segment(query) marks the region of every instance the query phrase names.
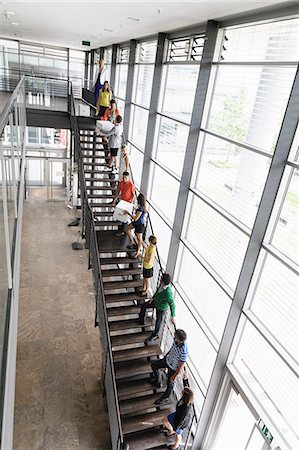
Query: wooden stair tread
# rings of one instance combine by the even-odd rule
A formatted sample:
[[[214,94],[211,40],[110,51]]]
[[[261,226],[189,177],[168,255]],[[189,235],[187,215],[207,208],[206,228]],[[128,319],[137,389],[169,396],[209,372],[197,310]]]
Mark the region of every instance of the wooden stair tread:
[[[111,340],[112,348],[116,348],[116,352],[118,346],[122,346],[126,345],[142,343],[150,336],[151,332],[137,332],[139,333],[134,333],[126,335],[115,336],[111,336]],[[109,309],[108,312],[109,314]]]
[[[104,287],[104,291],[105,290],[121,289],[130,288],[139,287],[143,285],[143,280],[141,279],[137,279],[139,280],[129,280],[115,281],[111,281],[103,282]]]
[[[116,187],[108,186],[98,186],[92,185],[94,186],[87,186],[86,189],[88,191],[92,191],[96,190],[103,191],[112,191],[116,190]]]
[[[102,264],[100,265],[125,264],[141,264],[141,263],[137,258],[123,257],[112,257],[108,258],[101,258],[100,263]]]
[[[161,350],[159,345],[148,345],[143,347],[130,349],[122,350],[115,352],[113,352],[113,358],[114,362],[127,361],[135,360],[141,358],[145,358],[155,356],[157,356],[161,354]]]
[[[151,366],[151,362],[149,361],[142,362],[138,361],[136,362],[134,361],[130,361],[129,363],[125,365],[121,364],[122,365],[116,363],[115,366],[115,375],[117,380],[130,378],[135,376],[140,375],[148,374],[152,372]]]
[[[146,319],[145,324],[146,325],[141,325],[138,320],[134,319],[128,319],[126,320],[122,320],[109,323],[109,328],[110,332],[117,331],[129,330],[134,329],[138,329],[146,327],[151,326],[153,321],[152,319]]]
[[[117,226],[121,225],[121,222],[119,221],[109,220],[105,221],[101,221],[95,220],[94,224],[97,231],[97,227],[112,226]]]
[[[101,270],[102,276],[105,277],[125,276],[126,275],[136,275],[141,274],[141,269],[140,267],[138,268],[111,269],[107,269]]]
[[[90,203],[89,203],[91,207],[108,208],[114,208],[113,206],[108,203],[103,203],[91,201]]]
[[[106,217],[110,216],[113,216],[113,212],[111,211],[105,211],[107,212],[101,211],[93,211],[93,215],[96,217],[103,217],[108,216]]]
[[[85,182],[90,182],[97,183],[95,182],[102,183],[106,183],[104,184],[111,183],[116,183],[116,180],[112,175],[111,178],[95,178],[93,177],[85,178]],[[107,173],[108,175],[108,172],[104,172]],[[88,185],[87,187],[89,187]]]
[[[88,194],[88,198],[93,199],[111,199],[109,200],[113,199],[113,194]]]
[[[138,431],[149,428],[160,426],[162,422],[162,419],[165,415],[165,411],[160,410],[155,412],[141,415],[135,417],[129,418],[122,418],[122,422],[123,426],[122,428],[124,434],[132,433]]]
[[[166,445],[172,444],[172,440],[168,438],[158,429],[153,428],[139,432],[140,433],[135,433],[131,436],[125,436],[125,442],[129,444],[129,450],[149,450],[157,447],[164,446],[163,448],[166,448]]]
[[[94,174],[109,175],[110,173],[110,172],[102,170],[90,169],[85,169],[84,167],[84,173],[87,174]]]
[[[140,310],[140,306],[125,306],[121,307],[107,308],[108,317],[115,317],[125,315],[139,314]]]
[[[151,382],[147,379],[140,379],[132,381],[127,381],[121,380],[117,381],[117,388],[118,396],[121,401],[127,399],[136,398],[140,397],[140,394],[149,395],[149,393],[153,393],[154,389],[155,389]]]
[[[84,166],[99,167],[97,166],[103,167],[107,167],[111,166],[107,163],[101,162],[92,162],[84,161],[83,164]]]
[[[130,399],[121,400],[119,403],[120,408],[120,412],[122,415],[141,411],[152,408],[156,408],[155,403],[154,405],[155,400],[156,400],[161,397],[161,393],[155,393],[157,394],[153,394],[141,397]]]
[[[109,303],[113,303],[129,301],[140,300],[140,297],[135,293],[122,293],[120,294],[109,294],[105,296],[105,300],[106,304]]]

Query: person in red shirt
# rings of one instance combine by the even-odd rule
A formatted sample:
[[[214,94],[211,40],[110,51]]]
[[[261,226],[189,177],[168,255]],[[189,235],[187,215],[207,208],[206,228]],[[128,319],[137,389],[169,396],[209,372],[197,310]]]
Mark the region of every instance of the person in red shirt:
[[[102,120],[109,121],[116,125],[116,119],[118,115],[119,117],[119,110],[117,109],[116,102],[114,99],[111,99],[110,103],[110,107],[105,110]]]
[[[119,183],[115,194],[112,202],[112,206],[115,206],[116,202],[118,199],[126,201],[131,203],[134,199],[135,189],[135,187],[133,183],[130,179],[130,177],[129,172],[124,171],[126,172],[123,172],[123,178]],[[124,235],[124,229],[126,224],[124,221],[119,227],[119,231],[114,235],[116,236],[120,236]]]

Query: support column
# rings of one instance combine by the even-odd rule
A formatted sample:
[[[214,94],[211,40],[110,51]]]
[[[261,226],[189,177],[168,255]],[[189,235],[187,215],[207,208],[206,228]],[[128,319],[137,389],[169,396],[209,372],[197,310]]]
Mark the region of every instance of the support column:
[[[299,70],[298,68],[293,86],[273,157],[254,225],[235,292],[230,311],[215,363],[206,397],[201,414],[197,430],[195,435],[194,448],[201,449],[213,411],[216,399],[219,391],[230,350],[237,328],[250,284],[259,255],[261,247],[267,228],[278,192],[280,184],[294,136],[299,118],[299,105],[298,101],[299,83]]]
[[[95,53],[94,51],[91,51],[90,57],[89,80],[89,84],[88,89],[90,90],[92,89],[94,84],[93,81],[95,75],[94,72],[94,63],[95,57],[94,59]]]
[[[88,70],[89,56],[91,52],[86,52],[85,54],[85,58],[84,75],[84,82],[83,84],[84,88],[88,89]]]
[[[127,79],[126,89],[125,106],[125,111],[124,132],[124,136],[127,141],[128,136],[132,104],[131,106],[132,100],[133,83],[134,77],[135,60],[136,48],[136,40],[130,40],[130,48],[129,59]]]
[[[166,267],[166,271],[173,278],[178,255],[180,239],[184,220],[192,174],[194,164],[197,150],[199,135],[204,109],[208,87],[211,71],[217,36],[217,22],[213,21],[208,21],[206,29],[206,36],[197,84],[188,138],[181,180],[172,233],[167,263]]]
[[[113,44],[112,47],[112,51],[111,66],[110,83],[111,88],[112,86],[112,91],[114,88],[116,72],[117,51],[117,44]]]
[[[148,195],[149,177],[150,161],[152,156],[154,136],[155,132],[156,120],[162,75],[163,60],[166,38],[166,33],[159,33],[158,38],[154,72],[152,86],[151,97],[149,111],[149,115],[147,131],[145,145],[144,157],[141,181],[141,190],[146,196]]]

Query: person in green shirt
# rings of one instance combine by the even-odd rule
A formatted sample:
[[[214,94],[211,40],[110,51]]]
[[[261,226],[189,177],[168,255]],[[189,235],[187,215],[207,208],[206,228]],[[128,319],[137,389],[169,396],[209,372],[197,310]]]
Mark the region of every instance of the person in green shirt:
[[[155,340],[159,338],[159,333],[162,323],[163,319],[168,307],[170,307],[171,315],[173,324],[175,325],[175,305],[172,291],[171,286],[171,278],[169,274],[164,273],[161,277],[161,283],[159,287],[153,297],[147,302],[141,305],[141,308],[139,316],[139,323],[144,326],[145,320],[145,315],[148,308],[156,308],[156,319],[155,328],[152,334],[146,339],[145,343]]]

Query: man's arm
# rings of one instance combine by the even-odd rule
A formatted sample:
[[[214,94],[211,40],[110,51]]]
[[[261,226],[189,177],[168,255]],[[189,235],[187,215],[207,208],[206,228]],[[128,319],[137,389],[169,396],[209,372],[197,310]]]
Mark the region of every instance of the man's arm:
[[[175,314],[175,304],[171,288],[168,288],[168,302],[170,307],[171,313],[172,322],[175,326],[176,323]]]
[[[120,197],[121,191],[119,184],[118,185],[118,186],[115,194],[113,198],[112,205],[115,206],[115,204],[116,200]]]
[[[185,365],[185,362],[180,362],[180,363],[176,371],[170,378],[171,381],[175,381],[176,378],[179,373],[181,372]]]

